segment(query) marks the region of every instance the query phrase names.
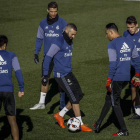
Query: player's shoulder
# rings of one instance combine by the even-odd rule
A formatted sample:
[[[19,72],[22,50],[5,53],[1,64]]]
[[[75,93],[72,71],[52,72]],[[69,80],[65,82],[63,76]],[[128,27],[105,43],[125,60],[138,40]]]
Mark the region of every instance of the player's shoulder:
[[[40,21],[40,26],[44,26],[42,25],[47,22],[47,18],[43,19]]]
[[[123,36],[126,37],[130,34],[128,30],[126,30],[125,32],[124,30]]]
[[[6,51],[12,58],[17,57],[15,53],[10,51]]]
[[[64,42],[64,38],[62,34],[60,34],[59,37],[58,37],[54,40],[54,44],[55,44],[60,47],[62,47],[62,45]]]
[[[135,35],[137,36],[140,36],[140,27],[138,31]]]
[[[59,20],[63,22],[66,22],[66,20],[65,20],[59,16]]]

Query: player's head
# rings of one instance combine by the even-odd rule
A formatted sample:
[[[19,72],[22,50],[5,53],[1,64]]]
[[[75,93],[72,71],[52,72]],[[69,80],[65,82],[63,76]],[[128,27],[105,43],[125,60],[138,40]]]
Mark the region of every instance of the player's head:
[[[118,27],[114,24],[116,23],[110,23],[106,25],[106,29],[105,33],[106,31],[106,36],[110,41],[117,37],[118,35],[119,37],[118,31]]]
[[[8,42],[8,38],[4,35],[0,35],[0,49],[2,50],[6,50],[6,47]]]
[[[126,21],[127,28],[129,31],[131,35],[132,33],[132,35],[138,32],[138,24],[136,18],[133,16],[129,16]]]
[[[50,2],[48,5],[47,13],[48,12],[49,13],[49,17],[52,19],[56,17],[58,10],[58,6],[56,2]]]
[[[65,29],[65,31],[68,35],[70,39],[76,38],[75,37],[75,36],[77,32],[77,28],[75,24],[71,23],[67,24],[67,25]]]

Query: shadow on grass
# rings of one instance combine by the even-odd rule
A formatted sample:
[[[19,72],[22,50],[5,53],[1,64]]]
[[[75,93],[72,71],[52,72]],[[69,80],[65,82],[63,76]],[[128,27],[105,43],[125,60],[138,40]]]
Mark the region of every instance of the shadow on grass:
[[[31,120],[29,116],[24,115],[20,115],[21,112],[23,112],[23,109],[17,109],[17,115],[16,117],[19,130],[19,139],[21,140],[23,136],[23,131],[24,127],[23,126],[22,127],[23,123],[27,123],[26,124],[28,127],[29,128],[25,131],[29,132],[32,131],[33,127],[32,121]],[[8,120],[6,116],[2,116],[4,117],[0,117],[0,123],[3,123],[3,126],[1,127],[0,134],[0,140],[4,140],[10,136],[11,134],[11,130]],[[12,136],[11,137],[12,139]]]
[[[125,94],[123,98],[121,100],[120,98],[120,103],[123,114],[124,117],[128,116],[132,113],[131,112],[132,109],[134,114],[134,108],[133,107],[132,100],[126,100],[130,95],[131,97],[131,89],[129,86],[129,88],[125,90]],[[108,118],[106,123],[102,125],[101,129],[99,130],[101,131],[113,123],[115,126],[116,127],[119,129],[121,129],[119,123],[117,119],[114,111],[113,110],[112,108],[112,112]]]

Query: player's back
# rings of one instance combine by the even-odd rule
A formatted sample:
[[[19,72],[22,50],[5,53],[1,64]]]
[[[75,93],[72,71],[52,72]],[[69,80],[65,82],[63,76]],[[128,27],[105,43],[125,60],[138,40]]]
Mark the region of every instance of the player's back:
[[[13,85],[11,77],[12,73],[12,58],[14,54],[14,53],[3,50],[0,50],[0,91],[9,91],[13,90]]]
[[[116,71],[114,77],[113,75],[113,80],[116,81],[129,81],[130,79],[130,70],[131,60],[132,52],[134,48],[134,43],[130,40],[124,37],[118,37],[116,38],[109,43],[108,48],[109,49],[114,49],[112,50],[116,51],[116,56],[112,56],[112,57],[116,57],[116,60],[114,64],[113,65],[111,60],[110,63],[110,67],[113,66],[117,67],[116,68]],[[115,58],[114,59],[115,61]]]

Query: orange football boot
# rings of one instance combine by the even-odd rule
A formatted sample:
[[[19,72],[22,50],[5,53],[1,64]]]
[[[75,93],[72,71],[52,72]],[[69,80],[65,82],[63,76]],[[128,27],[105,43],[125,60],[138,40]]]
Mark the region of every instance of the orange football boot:
[[[89,132],[93,130],[88,127],[86,127],[88,126],[84,124],[82,125],[81,126],[81,131]]]
[[[59,125],[63,128],[65,128],[64,123],[63,116],[62,118],[59,114],[59,112],[55,114],[54,113],[54,117],[57,121]]]

